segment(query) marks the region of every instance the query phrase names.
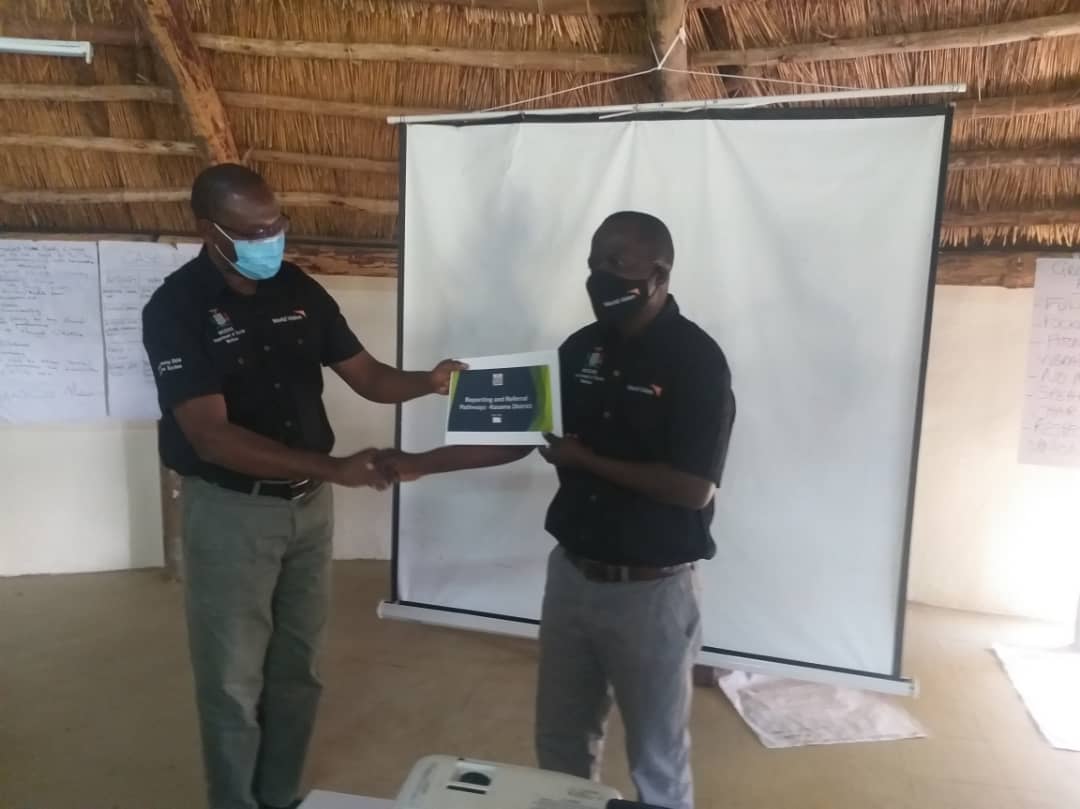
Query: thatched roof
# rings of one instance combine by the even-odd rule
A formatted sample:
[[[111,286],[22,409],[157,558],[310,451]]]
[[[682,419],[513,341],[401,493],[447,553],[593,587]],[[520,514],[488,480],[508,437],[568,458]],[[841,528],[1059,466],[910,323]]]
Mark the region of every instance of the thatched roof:
[[[329,194],[328,204],[347,197],[356,208],[310,203],[290,210],[296,233],[309,237],[382,241],[394,238],[396,132],[378,117],[390,109],[477,110],[530,98],[648,65],[653,58],[642,0],[421,0],[186,0],[192,32],[263,40],[436,46],[489,51],[544,52],[532,62],[543,64],[550,54],[615,54],[610,62],[584,60],[585,71],[488,67],[480,53],[471,65],[409,61],[414,56],[391,49],[386,58],[354,60],[233,54],[199,41],[239,150],[282,191]],[[960,102],[954,128],[953,151],[978,153],[960,158],[949,174],[946,244],[1035,244],[1072,246],[1080,239],[1080,17],[1060,17],[1066,37],[1042,27],[1039,40],[977,46],[970,35],[949,47],[883,54],[836,59],[742,65],[755,59],[727,53],[732,64],[699,67],[734,74],[739,78],[691,77],[687,93],[693,98],[784,93],[764,77],[862,88],[963,81],[978,104]],[[0,54],[0,190],[184,189],[203,163],[184,111],[168,90],[170,77],[147,43],[130,0],[5,0],[0,5],[0,33],[26,36],[89,25],[99,43],[91,66],[70,60]],[[973,0],[838,0],[834,2],[703,0],[686,11],[691,65],[708,58],[696,54],[985,26],[1079,12],[1080,2]],[[190,233],[192,224],[183,201],[97,204],[0,203],[0,223],[6,230]],[[648,77],[584,88],[558,100],[558,106],[656,101]],[[48,100],[50,88],[12,89],[24,85],[91,88],[120,85],[139,100]],[[117,152],[118,142],[50,141],[22,135],[180,142],[162,154]],[[353,106],[288,111],[247,94],[338,102]],[[303,154],[364,160],[301,164]],[[1038,160],[1019,151],[1043,150]],[[969,212],[991,212],[974,220]],[[544,13],[569,9],[579,14]]]

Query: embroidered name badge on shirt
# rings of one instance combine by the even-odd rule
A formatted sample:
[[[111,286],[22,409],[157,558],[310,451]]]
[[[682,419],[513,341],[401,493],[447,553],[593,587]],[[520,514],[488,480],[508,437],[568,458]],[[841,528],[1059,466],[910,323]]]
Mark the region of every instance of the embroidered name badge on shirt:
[[[603,362],[603,347],[595,347],[586,357],[586,361],[584,367],[575,374],[576,379],[583,384],[592,384],[604,381],[604,377],[600,374],[599,370],[602,366]]]
[[[217,334],[213,339],[214,344],[224,343],[229,344],[237,342],[240,336],[246,333],[244,329],[236,329],[233,325],[227,313],[224,312],[219,309],[215,308],[209,311],[211,320],[217,330]]]

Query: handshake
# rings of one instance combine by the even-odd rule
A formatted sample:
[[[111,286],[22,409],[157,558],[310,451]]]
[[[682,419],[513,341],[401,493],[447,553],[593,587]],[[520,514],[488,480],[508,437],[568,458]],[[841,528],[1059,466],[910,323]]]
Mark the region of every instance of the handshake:
[[[422,474],[416,461],[418,456],[390,448],[382,449],[369,448],[348,456],[331,458],[332,475],[327,477],[328,482],[351,488],[370,487],[381,492],[396,483],[417,480]]]

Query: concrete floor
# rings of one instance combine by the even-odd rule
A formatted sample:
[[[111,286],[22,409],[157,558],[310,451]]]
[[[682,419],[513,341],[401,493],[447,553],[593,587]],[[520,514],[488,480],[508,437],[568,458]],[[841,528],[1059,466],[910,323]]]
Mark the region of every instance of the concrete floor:
[[[156,571],[0,580],[0,808],[5,809],[193,809],[202,805],[196,732],[178,586],[165,584]],[[929,740],[774,751],[764,750],[717,691],[698,691],[694,715],[694,761],[701,809],[1075,809],[1080,806],[1080,754],[1055,751],[1042,740],[987,647],[994,641],[1029,642],[1043,630],[1024,623],[916,607],[910,613],[906,670],[920,680],[922,697],[908,704],[933,735]],[[326,691],[308,778],[313,787],[391,798],[414,760],[425,753],[441,752],[530,764],[535,652],[530,643],[376,620],[373,609],[387,587],[388,569],[384,563],[348,562],[337,564],[333,626],[324,665]],[[616,726],[605,781],[629,792],[619,730]]]

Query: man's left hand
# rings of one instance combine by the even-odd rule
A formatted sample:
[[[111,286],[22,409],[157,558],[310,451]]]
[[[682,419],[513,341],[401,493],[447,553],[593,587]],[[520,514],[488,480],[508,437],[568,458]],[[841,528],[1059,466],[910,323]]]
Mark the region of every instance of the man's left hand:
[[[449,391],[452,373],[468,370],[468,366],[465,364],[456,360],[447,359],[439,363],[430,373],[431,384],[433,392],[442,395],[447,395]]]
[[[546,433],[543,438],[548,442],[548,446],[539,449],[540,454],[550,463],[559,467],[577,468],[584,467],[593,456],[593,452],[587,447],[574,435],[559,437],[552,434]]]

